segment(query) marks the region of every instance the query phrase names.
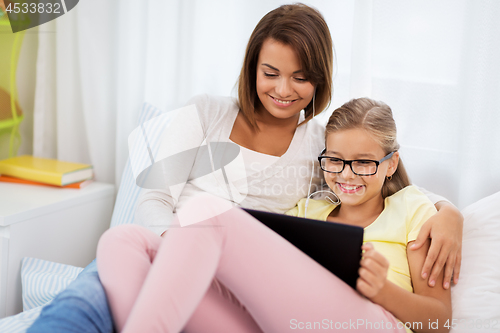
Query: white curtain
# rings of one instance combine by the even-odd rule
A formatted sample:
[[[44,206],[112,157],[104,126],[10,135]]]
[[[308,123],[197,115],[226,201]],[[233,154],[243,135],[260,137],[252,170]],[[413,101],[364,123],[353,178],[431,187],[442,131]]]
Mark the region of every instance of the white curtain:
[[[55,20],[39,27],[39,45],[37,63],[37,79],[35,97],[34,118],[33,155],[85,163],[90,163],[94,165],[97,180],[114,183],[116,130],[118,120],[116,108],[116,36],[118,19],[111,1],[83,1],[76,8]]]
[[[165,110],[181,107],[192,95],[203,93],[235,96],[235,86],[250,33],[264,14],[286,2],[263,0],[242,1],[226,0],[151,0],[138,2],[129,0],[84,0],[65,15],[40,27],[34,119],[34,155],[57,158],[94,164],[97,180],[118,184],[128,155],[127,136],[135,127],[141,104],[146,101]],[[496,109],[500,98],[500,39],[500,23],[496,19],[500,13],[500,2],[493,0],[428,0],[415,2],[355,0],[317,0],[305,2],[321,10],[329,25],[336,49],[337,60],[334,99],[328,113],[351,97],[368,96],[387,102],[393,109],[398,126],[403,159],[414,182],[448,198],[460,207],[500,190],[500,175],[494,166],[500,165],[500,135],[496,129],[500,124],[499,113]]]
[[[387,1],[372,1],[371,50],[370,65],[371,86],[371,97],[387,102],[393,109],[398,126],[403,159],[413,181],[448,198],[461,207],[500,190],[500,174],[496,167],[500,162],[500,133],[498,129],[500,122],[500,62],[500,22],[496,19],[500,13],[500,2],[492,0],[461,0],[439,1],[426,0],[415,2]],[[358,1],[367,7],[369,2]]]

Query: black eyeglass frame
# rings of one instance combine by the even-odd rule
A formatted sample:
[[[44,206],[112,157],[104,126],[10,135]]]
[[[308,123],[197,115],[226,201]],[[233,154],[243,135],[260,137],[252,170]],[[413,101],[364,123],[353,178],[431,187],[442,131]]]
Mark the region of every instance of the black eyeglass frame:
[[[318,158],[319,164],[321,169],[326,172],[333,173],[342,173],[345,168],[346,164],[350,167],[351,171],[356,175],[361,176],[368,176],[375,175],[378,171],[378,167],[382,162],[391,158],[395,152],[395,151],[392,152],[388,154],[380,160],[361,159],[355,160],[344,160],[336,157],[326,156],[322,155],[327,152],[325,147]],[[355,162],[360,162],[358,161],[367,162],[373,162],[376,164],[376,168],[374,173],[368,174],[361,174],[357,173],[353,170],[352,163]],[[321,160],[325,158],[332,158],[343,162],[343,166],[341,170],[337,172],[329,171],[324,169],[321,165]]]

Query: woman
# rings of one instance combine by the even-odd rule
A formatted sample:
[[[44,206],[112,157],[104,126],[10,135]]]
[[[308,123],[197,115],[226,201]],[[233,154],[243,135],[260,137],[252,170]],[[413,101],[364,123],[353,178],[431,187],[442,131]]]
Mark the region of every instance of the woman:
[[[312,162],[323,147],[323,129],[315,122],[309,120],[327,107],[331,99],[333,58],[332,42],[328,28],[321,14],[312,8],[300,4],[282,6],[268,13],[258,24],[249,40],[238,87],[238,104],[227,98],[198,97],[193,101],[197,108],[197,119],[188,126],[184,120],[178,128],[181,136],[174,138],[177,145],[188,139],[201,146],[210,141],[232,141],[241,147],[246,172],[241,177],[237,167],[223,174],[221,169],[199,179],[184,178],[185,185],[173,187],[170,192],[154,190],[146,192],[141,198],[136,213],[137,222],[146,226],[158,234],[164,234],[172,222],[174,214],[190,197],[198,193],[207,192],[235,202],[244,207],[280,212],[284,212],[294,206],[299,199],[308,195],[311,181],[317,189],[321,184],[321,178],[313,175],[319,169]],[[458,276],[462,221],[460,213],[449,203],[439,202],[437,206],[439,213],[425,224],[419,238],[416,243],[421,246],[430,234],[434,241],[423,269],[424,274],[431,274],[428,281],[434,281],[446,263],[446,278],[448,282],[455,267],[455,280]],[[56,300],[35,324],[42,327],[48,311],[57,317],[57,308],[67,307]],[[102,319],[110,316],[104,311],[99,310],[98,320],[92,320],[92,325],[99,327]],[[88,295],[84,293],[76,295],[91,307],[96,302],[85,299]],[[182,164],[177,169],[192,171],[189,166],[204,167],[197,164]],[[85,313],[77,316],[82,323],[89,315]],[[92,284],[93,289],[101,286],[95,280]],[[200,130],[194,128],[195,122]],[[58,317],[58,321],[67,319]],[[232,182],[226,179],[228,175]]]

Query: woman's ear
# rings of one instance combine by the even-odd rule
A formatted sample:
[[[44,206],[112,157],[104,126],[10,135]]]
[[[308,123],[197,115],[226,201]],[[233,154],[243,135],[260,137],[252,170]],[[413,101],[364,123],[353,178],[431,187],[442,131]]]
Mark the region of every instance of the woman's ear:
[[[389,177],[393,175],[396,171],[398,166],[399,160],[399,152],[394,152],[394,153],[389,160],[389,165],[386,176]]]

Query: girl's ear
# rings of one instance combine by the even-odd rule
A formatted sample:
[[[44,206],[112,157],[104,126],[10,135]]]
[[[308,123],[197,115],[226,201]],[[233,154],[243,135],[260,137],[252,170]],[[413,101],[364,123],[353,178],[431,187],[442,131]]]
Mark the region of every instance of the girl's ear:
[[[399,152],[395,152],[391,157],[389,160],[389,165],[386,176],[389,177],[393,175],[396,171],[398,166],[399,160]]]

